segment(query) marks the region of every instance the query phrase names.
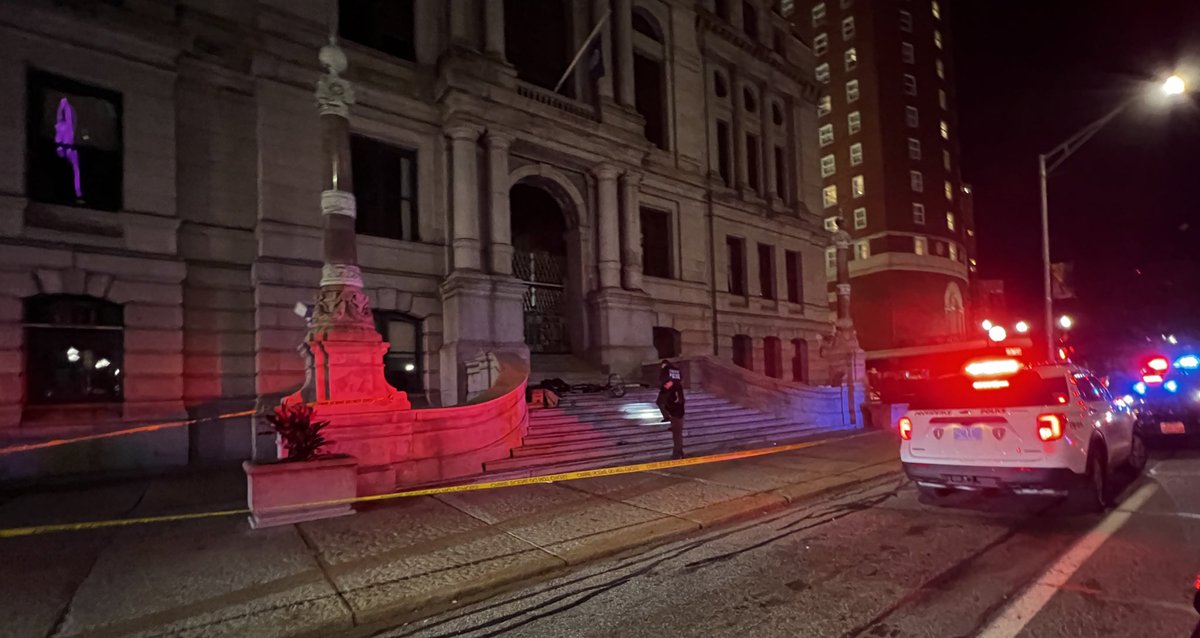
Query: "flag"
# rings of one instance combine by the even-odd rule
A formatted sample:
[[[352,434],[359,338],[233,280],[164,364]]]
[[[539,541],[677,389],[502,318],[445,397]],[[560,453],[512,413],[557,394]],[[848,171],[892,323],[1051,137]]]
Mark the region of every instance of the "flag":
[[[1072,283],[1073,263],[1054,263],[1051,267],[1051,287],[1053,299],[1071,299],[1076,297]]]
[[[602,38],[594,38],[588,53],[588,70],[590,81],[595,82],[605,75],[604,57],[603,53]]]

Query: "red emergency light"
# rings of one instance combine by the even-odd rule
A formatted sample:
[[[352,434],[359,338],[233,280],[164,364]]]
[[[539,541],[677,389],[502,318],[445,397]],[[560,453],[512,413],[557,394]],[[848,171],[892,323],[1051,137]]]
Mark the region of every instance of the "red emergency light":
[[[1159,356],[1149,359],[1146,364],[1146,367],[1151,370],[1157,372],[1166,372],[1169,368],[1169,361],[1164,357]]]

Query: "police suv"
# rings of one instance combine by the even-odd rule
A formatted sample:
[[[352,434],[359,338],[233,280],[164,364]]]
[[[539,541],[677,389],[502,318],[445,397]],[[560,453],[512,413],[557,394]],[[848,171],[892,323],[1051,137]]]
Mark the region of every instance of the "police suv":
[[[1111,501],[1111,473],[1122,465],[1140,473],[1147,459],[1145,447],[1134,427],[1135,417],[1124,400],[1114,400],[1105,386],[1085,369],[1065,364],[1027,365],[1012,357],[970,361],[961,373],[930,380],[911,397],[907,414],[898,421],[902,461],[906,473],[926,497],[944,495],[953,490],[1001,489],[1020,494],[1077,494],[1086,506],[1101,509]]]

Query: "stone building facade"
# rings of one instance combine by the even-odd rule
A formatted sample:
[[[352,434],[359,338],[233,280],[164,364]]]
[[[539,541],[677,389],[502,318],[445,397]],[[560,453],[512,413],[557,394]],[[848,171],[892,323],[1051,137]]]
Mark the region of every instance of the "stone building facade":
[[[251,407],[300,386],[304,363],[296,351],[306,327],[296,305],[311,303],[321,267],[321,137],[312,89],[320,71],[315,57],[335,19],[357,99],[350,116],[359,259],[378,326],[390,344],[388,378],[420,404],[452,405],[466,398],[465,364],[485,351],[531,353],[569,354],[605,371],[627,373],[660,355],[716,354],[777,378],[825,381],[817,345],[831,330],[823,256],[830,237],[821,225],[813,55],[771,3],[761,0],[389,0],[123,1],[82,3],[11,0],[0,11],[0,106],[0,413],[0,431],[8,440]],[[245,457],[249,438],[242,426],[221,423],[178,430],[135,456],[162,464]],[[583,55],[556,93],[554,86],[577,52]],[[580,51],[599,22],[598,37]]]

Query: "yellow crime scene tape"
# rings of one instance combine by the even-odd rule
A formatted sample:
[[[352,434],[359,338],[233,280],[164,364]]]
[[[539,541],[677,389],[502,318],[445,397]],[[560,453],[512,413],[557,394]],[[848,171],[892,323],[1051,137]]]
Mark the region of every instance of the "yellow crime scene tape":
[[[842,441],[868,436],[870,431],[847,436],[683,459],[669,460],[496,481],[412,490],[408,491],[297,504],[260,510],[259,513],[277,513],[313,507],[383,501],[406,498],[557,482],[675,468],[763,456],[814,447],[837,441]],[[0,529],[0,539],[22,537],[57,532],[92,530],[145,524],[175,522],[250,514],[250,508],[170,515],[129,518]]]

